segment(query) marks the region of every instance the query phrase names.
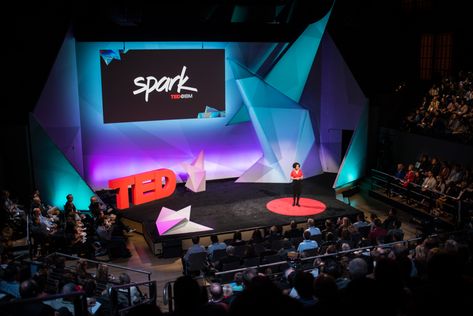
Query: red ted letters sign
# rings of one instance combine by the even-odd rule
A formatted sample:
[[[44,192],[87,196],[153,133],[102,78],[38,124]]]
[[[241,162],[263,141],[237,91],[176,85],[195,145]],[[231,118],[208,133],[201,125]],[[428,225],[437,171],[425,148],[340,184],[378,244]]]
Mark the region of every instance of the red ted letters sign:
[[[116,198],[117,208],[120,209],[129,208],[128,186],[132,186],[132,200],[134,205],[142,204],[148,202],[168,197],[174,193],[176,186],[176,175],[172,170],[166,169],[159,169],[151,171],[125,177],[109,180],[109,187],[115,189],[119,189]],[[162,180],[164,177],[164,186]]]

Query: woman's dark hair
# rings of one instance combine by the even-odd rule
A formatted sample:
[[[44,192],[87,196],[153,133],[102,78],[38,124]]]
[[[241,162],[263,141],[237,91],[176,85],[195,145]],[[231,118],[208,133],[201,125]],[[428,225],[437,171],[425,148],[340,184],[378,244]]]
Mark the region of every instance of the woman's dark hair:
[[[233,241],[237,241],[242,240],[242,235],[240,231],[235,231],[233,235]]]
[[[296,162],[294,162],[292,166],[294,169],[298,164],[300,168],[300,163]]]

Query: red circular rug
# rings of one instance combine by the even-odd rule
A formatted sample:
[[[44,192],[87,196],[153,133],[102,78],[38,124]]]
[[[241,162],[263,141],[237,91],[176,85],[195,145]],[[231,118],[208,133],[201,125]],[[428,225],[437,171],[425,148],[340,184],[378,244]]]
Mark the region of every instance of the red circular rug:
[[[273,200],[267,203],[266,207],[270,211],[281,215],[294,216],[305,216],[318,214],[324,212],[326,208],[325,204],[317,200],[306,198],[300,198],[300,207],[296,206],[292,206],[293,200],[292,196],[285,198],[281,198]]]

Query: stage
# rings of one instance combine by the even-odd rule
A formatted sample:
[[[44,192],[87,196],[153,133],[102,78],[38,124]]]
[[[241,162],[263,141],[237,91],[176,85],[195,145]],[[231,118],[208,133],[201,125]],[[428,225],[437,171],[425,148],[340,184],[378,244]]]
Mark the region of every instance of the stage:
[[[321,175],[305,179],[303,183],[303,191],[300,208],[289,203],[287,209],[284,213],[291,214],[292,212],[305,213],[312,207],[309,203],[317,203],[318,207],[325,204],[326,208],[314,208],[315,215],[284,215],[268,210],[267,204],[271,202],[281,204],[277,199],[291,197],[291,184],[267,183],[235,183],[235,179],[208,181],[206,191],[198,193],[192,192],[185,187],[183,183],[177,185],[175,193],[170,197],[160,200],[132,207],[123,211],[123,217],[143,234],[154,254],[161,254],[163,243],[187,240],[195,235],[206,236],[213,234],[225,235],[237,230],[244,232],[258,228],[269,227],[273,225],[288,225],[292,219],[299,223],[306,222],[307,218],[312,217],[321,225],[325,219],[346,216],[354,218],[359,211],[335,198],[335,193],[332,187],[336,174],[325,173]],[[195,223],[209,227],[213,229],[207,231],[160,236],[156,227],[156,220],[162,207],[177,211],[183,209],[191,204],[191,211],[190,220]]]

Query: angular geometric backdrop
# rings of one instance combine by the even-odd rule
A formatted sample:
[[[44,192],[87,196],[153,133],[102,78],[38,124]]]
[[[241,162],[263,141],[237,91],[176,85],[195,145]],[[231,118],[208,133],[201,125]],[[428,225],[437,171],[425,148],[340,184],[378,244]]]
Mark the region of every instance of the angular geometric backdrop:
[[[235,177],[241,182],[287,182],[292,162],[300,161],[307,177],[324,171],[338,172],[340,165],[341,129],[357,129],[363,108],[367,101],[333,42],[324,31],[330,12],[324,18],[309,26],[294,43],[285,43],[145,42],[77,42],[68,34],[33,114],[52,141],[62,152],[80,176],[95,190],[107,187],[108,180],[161,168],[169,168],[177,174],[179,182],[186,175],[181,163],[193,160],[204,149],[207,180]],[[181,120],[103,124],[99,51],[105,49],[203,49],[225,48],[226,117],[206,120]],[[88,201],[88,196],[79,197]],[[345,158],[344,166],[349,165]]]

